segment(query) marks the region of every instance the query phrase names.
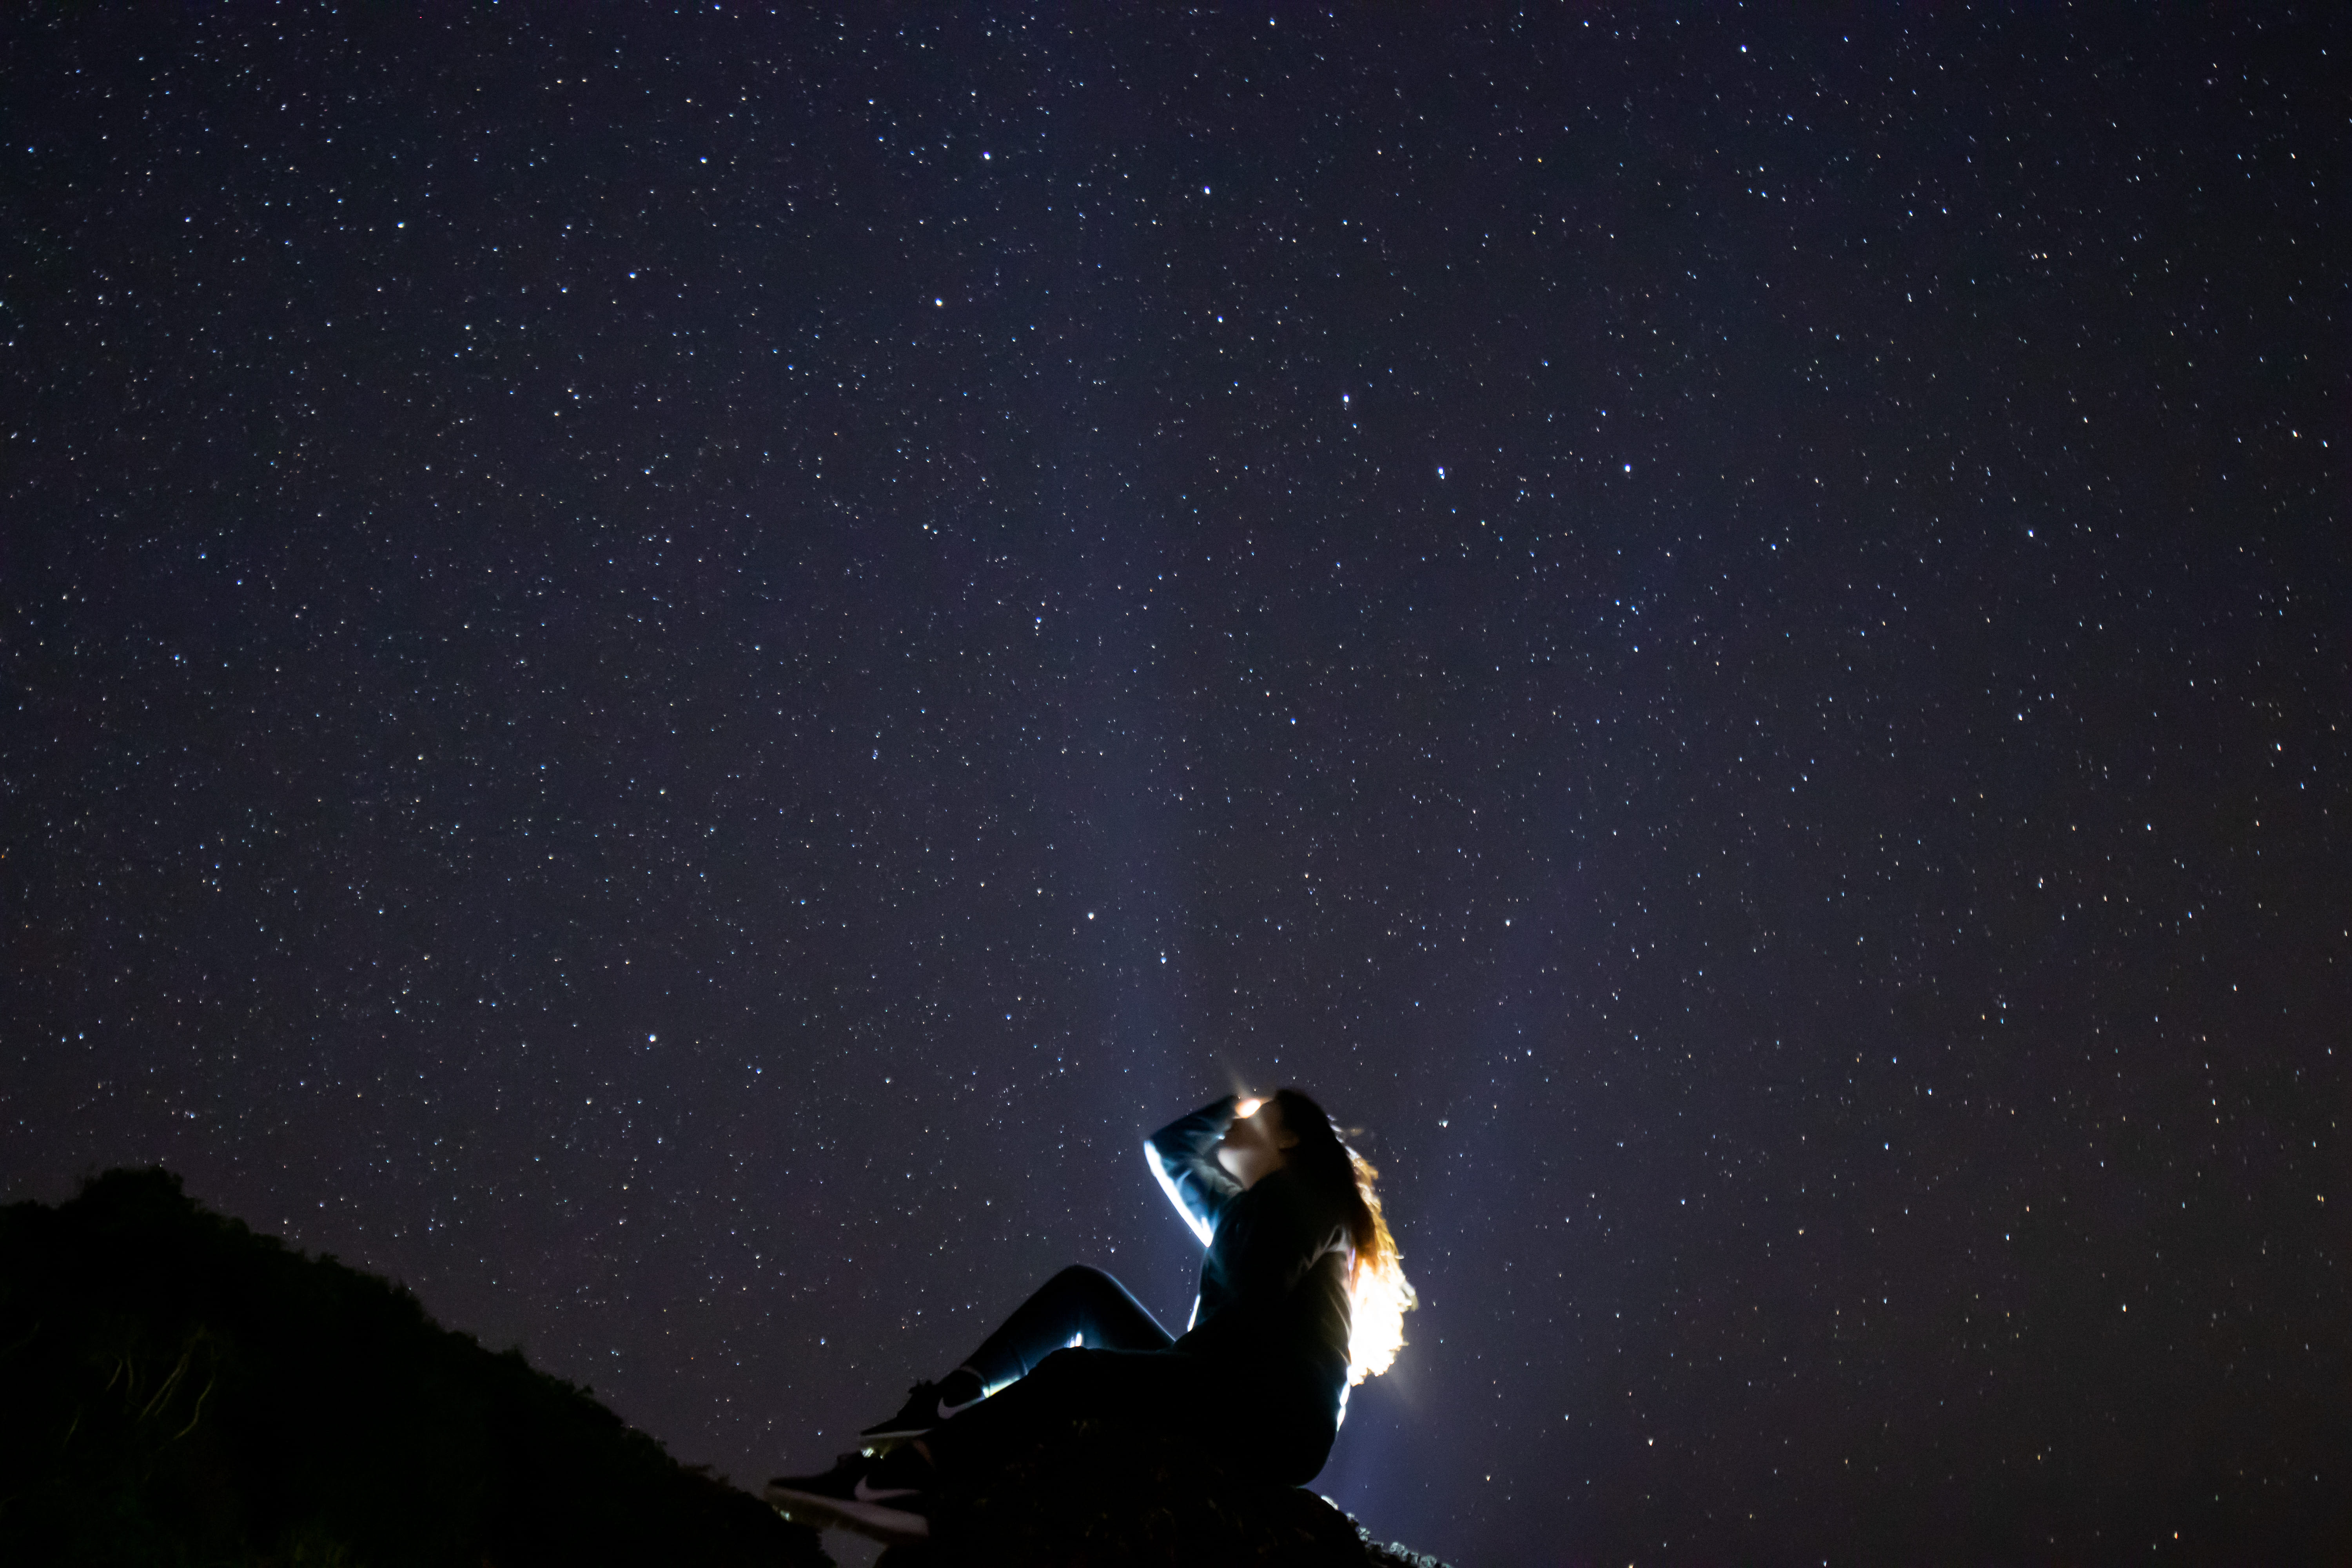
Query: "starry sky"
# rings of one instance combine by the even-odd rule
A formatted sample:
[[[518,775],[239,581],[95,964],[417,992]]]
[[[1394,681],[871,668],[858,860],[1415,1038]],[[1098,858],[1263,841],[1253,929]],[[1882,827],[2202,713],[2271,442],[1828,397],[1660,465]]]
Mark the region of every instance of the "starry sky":
[[[1302,1085],[1362,1135],[1424,1303],[1395,1373],[1360,1391],[1319,1487],[1383,1535],[1466,1563],[2174,1560],[2352,1553],[2347,1365],[2347,735],[2345,25],[2326,10],[1654,10],[472,6],[324,7],[16,7],[0,26],[0,1196],[53,1201],[106,1165],[164,1162],[208,1205],[408,1284],[437,1318],[592,1388],[678,1455],[745,1480],[821,1465],[1066,1261],[1107,1268],[1181,1327],[1198,1256],[1139,1154],[1147,1131],[1237,1086]]]

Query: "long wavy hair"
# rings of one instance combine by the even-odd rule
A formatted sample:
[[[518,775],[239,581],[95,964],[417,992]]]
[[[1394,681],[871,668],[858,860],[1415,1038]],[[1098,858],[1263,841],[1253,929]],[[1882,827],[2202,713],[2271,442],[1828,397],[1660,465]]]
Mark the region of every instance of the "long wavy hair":
[[[1283,1128],[1296,1135],[1298,1142],[1288,1151],[1286,1163],[1340,1206],[1354,1254],[1349,1281],[1351,1318],[1349,1381],[1352,1386],[1389,1370],[1403,1343],[1403,1315],[1416,1306],[1416,1292],[1401,1268],[1401,1257],[1374,1186],[1379,1171],[1343,1141],[1322,1107],[1297,1089],[1283,1088],[1273,1097],[1281,1108]]]

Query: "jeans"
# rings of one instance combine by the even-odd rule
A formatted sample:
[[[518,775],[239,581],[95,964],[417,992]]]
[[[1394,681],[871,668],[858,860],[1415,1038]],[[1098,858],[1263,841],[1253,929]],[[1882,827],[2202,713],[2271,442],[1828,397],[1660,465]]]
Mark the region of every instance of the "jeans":
[[[979,1375],[984,1388],[992,1391],[1027,1376],[1050,1354],[1081,1341],[1088,1348],[1149,1352],[1167,1351],[1174,1341],[1139,1301],[1110,1275],[1088,1267],[1072,1266],[1056,1274],[1021,1305],[964,1363]]]
[[[1144,1308],[1111,1277],[1090,1268],[1064,1269],[1018,1308],[966,1363],[995,1393],[931,1430],[925,1442],[940,1470],[952,1474],[1028,1447],[1075,1420],[1090,1417],[1148,1426],[1183,1436],[1255,1480],[1302,1485],[1321,1469],[1337,1432],[1334,1415],[1303,1375],[1230,1366],[1211,1358],[1172,1349],[1172,1340]]]

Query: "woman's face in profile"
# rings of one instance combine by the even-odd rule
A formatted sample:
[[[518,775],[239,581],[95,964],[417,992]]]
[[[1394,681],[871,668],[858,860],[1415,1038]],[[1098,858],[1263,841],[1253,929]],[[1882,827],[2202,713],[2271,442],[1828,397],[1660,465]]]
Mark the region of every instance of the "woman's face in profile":
[[[1242,1099],[1233,1121],[1217,1150],[1219,1163],[1246,1189],[1285,1163],[1285,1151],[1297,1141],[1283,1125],[1279,1101]]]

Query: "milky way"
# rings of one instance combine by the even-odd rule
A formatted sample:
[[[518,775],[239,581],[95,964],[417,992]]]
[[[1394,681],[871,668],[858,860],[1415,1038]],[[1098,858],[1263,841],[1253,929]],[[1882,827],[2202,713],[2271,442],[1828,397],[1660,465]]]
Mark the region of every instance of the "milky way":
[[[1143,1132],[1238,1085],[1301,1084],[1363,1134],[1423,1302],[1395,1372],[1360,1392],[1319,1487],[1383,1535],[1468,1563],[2289,1558],[2352,1555],[2346,1354],[2347,751],[2343,26],[2330,20],[1870,15],[1801,27],[1743,13],[1242,13],[425,7],[421,16],[222,7],[21,7],[2,31],[0,894],[0,1192],[55,1201],[95,1168],[163,1162],[210,1205],[409,1284],[436,1318],[583,1384],[678,1454],[748,1482],[826,1460],[1065,1262],[1103,1266],[1181,1325],[1199,1254],[1143,1164]]]

